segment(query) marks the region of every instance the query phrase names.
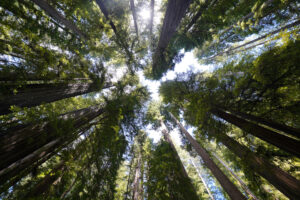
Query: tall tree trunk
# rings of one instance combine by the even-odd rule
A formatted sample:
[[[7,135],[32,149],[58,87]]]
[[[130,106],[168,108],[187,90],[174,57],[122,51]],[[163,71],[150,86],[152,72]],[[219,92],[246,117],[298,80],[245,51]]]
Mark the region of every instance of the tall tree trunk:
[[[92,106],[88,108],[77,110],[60,116],[59,119],[62,123],[56,123],[46,122],[39,124],[29,125],[13,132],[9,132],[0,137],[0,143],[0,177],[18,167],[21,171],[23,165],[29,165],[41,158],[46,154],[54,150],[59,146],[67,141],[75,139],[78,135],[78,130],[90,127],[88,123],[104,112],[104,110],[98,105],[96,106]],[[59,127],[55,127],[65,125],[63,124],[68,124],[69,128]]]
[[[253,123],[241,118],[217,108],[215,108],[211,110],[212,114],[216,115],[216,116],[221,118],[232,124],[233,124],[245,131],[265,141],[278,147],[279,148],[299,157],[300,157],[300,141],[298,141],[292,138],[280,134]]]
[[[107,20],[108,20],[110,25],[114,32],[116,36],[116,40],[117,44],[121,46],[125,51],[129,59],[130,60],[132,61],[133,60],[133,56],[129,50],[128,48],[128,44],[125,42],[124,42],[115,25],[110,17],[107,9],[103,1],[104,0],[96,0],[96,2]]]
[[[227,169],[240,184],[244,190],[251,198],[251,199],[258,200],[259,200],[251,191],[247,186],[238,176],[238,174],[237,176],[226,163],[214,153],[213,152],[213,156]]]
[[[132,13],[134,24],[136,32],[137,38],[139,37],[139,34],[137,22],[137,16],[135,7],[134,0],[130,0],[130,6]]]
[[[263,177],[273,185],[280,191],[288,197],[292,199],[300,199],[300,181],[295,178],[282,170],[276,166],[272,165],[269,161],[257,155],[246,147],[242,145],[230,137],[225,134],[217,134],[214,130],[210,130],[209,133],[217,137],[219,141],[223,144],[237,156],[248,164],[250,168]]]
[[[140,191],[140,187],[141,171],[141,164],[142,162],[141,153],[140,151],[138,157],[138,161],[135,171],[135,173],[133,185],[133,200],[142,200],[141,194]]]
[[[238,189],[228,178],[215,163],[210,157],[209,155],[204,148],[200,146],[198,142],[194,139],[182,125],[172,114],[173,113],[169,113],[171,117],[176,123],[179,127],[198,154],[202,159],[204,163],[210,170],[217,180],[218,180],[222,187],[224,189],[231,199],[236,200],[246,199],[245,197]]]
[[[30,0],[36,4],[50,16],[54,19],[61,23],[68,28],[78,35],[82,38],[87,39],[87,35],[78,29],[77,27],[72,21],[68,20],[62,15],[58,12],[50,5],[44,0]]]
[[[180,163],[182,173],[184,177],[189,179],[189,177],[180,158],[175,147],[171,138],[169,134],[169,132],[167,128],[162,120],[160,120],[160,124],[163,129],[162,132],[165,139],[170,145],[176,156],[176,158]]]
[[[163,56],[163,54],[176,30],[185,14],[191,2],[191,0],[169,0],[168,2],[163,24],[161,31],[160,36],[157,47],[154,53],[153,60],[153,72],[158,71],[160,66],[160,62]]]
[[[32,107],[37,106],[43,103],[48,103],[56,101],[63,99],[72,97],[100,90],[100,86],[95,83],[72,83],[68,84],[60,83],[51,83],[47,84],[31,84],[25,85],[21,88],[17,89],[17,93],[15,94],[11,91],[12,92],[2,94],[3,96],[0,101],[0,115],[7,114],[11,112],[10,107],[14,105],[22,108],[25,107]],[[1,85],[8,91],[17,87],[13,83],[8,85]],[[102,88],[107,88],[111,86],[109,83]]]
[[[213,56],[207,59],[209,60],[214,59],[216,57],[221,55],[230,53],[230,52],[235,50],[246,46],[250,44],[254,43],[258,41],[266,38],[272,35],[274,35],[286,29],[288,29],[296,26],[300,24],[300,20],[298,20],[294,22],[286,25],[269,33],[263,35],[255,39],[233,48],[229,48],[228,50],[221,52],[220,52]]]
[[[198,175],[200,178],[202,182],[205,187],[205,188],[209,195],[211,199],[211,200],[215,200],[212,194],[211,193],[211,192],[207,184],[206,183],[205,179],[203,178],[199,170],[198,169],[198,168],[192,160],[191,161],[192,163],[198,174]]]
[[[150,5],[150,20],[149,25],[150,35],[149,33],[150,37],[150,46],[152,51],[154,51],[154,47],[155,49],[154,44],[155,46],[154,41],[153,29],[154,17],[154,12],[155,0],[151,0]]]
[[[285,124],[280,124],[269,119],[267,119],[260,117],[255,116],[250,114],[244,113],[237,111],[232,110],[227,108],[221,108],[222,110],[227,111],[244,119],[252,121],[257,123],[258,124],[262,124],[274,129],[276,129],[283,132],[294,136],[300,138],[300,130],[289,126],[283,125]]]
[[[52,173],[47,174],[32,190],[26,194],[25,198],[31,199],[29,198],[35,198],[42,195],[47,192],[57,179],[62,176],[63,173],[66,169],[65,161],[61,161],[51,172]]]

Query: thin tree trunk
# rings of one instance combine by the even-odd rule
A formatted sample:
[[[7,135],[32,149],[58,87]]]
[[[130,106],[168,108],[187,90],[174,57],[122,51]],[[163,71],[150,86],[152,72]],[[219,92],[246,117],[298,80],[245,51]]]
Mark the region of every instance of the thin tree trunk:
[[[137,16],[135,7],[134,0],[130,0],[130,6],[132,13],[134,24],[136,32],[137,38],[139,38],[139,34],[137,22]]]
[[[198,174],[198,175],[200,178],[208,193],[211,199],[211,200],[215,200],[212,194],[211,193],[211,192],[207,184],[206,183],[205,179],[203,178],[200,172],[194,162],[191,160],[192,163]]]
[[[300,141],[298,141],[292,138],[280,134],[253,123],[229,113],[225,112],[220,109],[216,108],[211,110],[211,113],[225,120],[230,123],[235,125],[245,131],[267,142],[276,146],[281,149],[286,151],[298,157],[300,157]]]
[[[251,191],[243,181],[237,176],[225,162],[214,153],[213,152],[213,156],[227,169],[240,184],[244,190],[251,198],[251,199],[258,200],[259,200]]]
[[[273,185],[286,196],[292,199],[300,199],[300,181],[295,178],[289,174],[285,172],[276,166],[272,165],[269,161],[257,155],[246,147],[242,145],[230,137],[225,134],[217,134],[214,130],[210,130],[209,134],[212,134],[218,138],[220,142],[226,146],[230,150],[241,159],[247,163],[249,167],[263,177],[270,183]]]
[[[153,52],[155,47],[153,46],[155,45],[154,42],[153,27],[154,19],[154,12],[155,0],[151,0],[150,5],[150,20],[149,24],[150,34],[150,43],[151,49]]]
[[[237,111],[232,110],[227,108],[220,108],[224,110],[224,111],[228,111],[233,114],[243,118],[244,119],[252,121],[257,123],[258,124],[262,124],[274,129],[284,132],[284,133],[292,135],[296,137],[300,138],[300,130],[289,126],[283,125],[285,124],[280,124],[269,119],[267,119],[260,117],[255,116],[250,114],[244,113]]]
[[[171,138],[169,134],[169,132],[167,128],[162,120],[160,120],[160,124],[163,129],[162,132],[165,139],[170,145],[174,152],[176,156],[176,158],[180,163],[182,173],[184,177],[189,179],[189,177],[180,158],[175,147]]]
[[[186,12],[191,2],[191,0],[170,0],[168,2],[166,11],[162,28],[160,35],[160,36],[157,47],[154,53],[153,60],[153,72],[158,71],[159,71],[160,63],[161,58],[171,39],[175,33],[177,28],[179,25]]]
[[[300,20],[298,20],[294,22],[278,29],[269,33],[263,35],[255,39],[238,46],[233,48],[229,48],[228,50],[221,52],[220,52],[213,56],[207,59],[209,60],[214,59],[216,57],[221,55],[230,53],[230,52],[243,47],[256,42],[260,40],[264,39],[272,35],[279,33],[279,32],[284,30],[287,29],[291,28],[300,24]]]
[[[50,16],[54,19],[61,23],[78,35],[82,38],[87,39],[87,35],[78,29],[77,27],[72,21],[68,20],[62,15],[58,12],[44,0],[30,0],[36,4]]]
[[[133,60],[133,57],[128,48],[128,44],[127,43],[123,41],[121,36],[117,30],[116,26],[115,25],[111,19],[109,15],[108,11],[103,1],[104,0],[96,0],[96,2],[107,20],[108,20],[110,25],[114,32],[116,36],[116,40],[117,44],[121,46],[125,51],[129,59],[129,60]]]
[[[37,106],[43,103],[48,103],[56,101],[63,99],[72,97],[100,90],[99,86],[95,83],[73,83],[69,84],[59,83],[55,84],[49,83],[50,84],[32,84],[24,85],[23,88],[17,89],[17,93],[15,94],[11,92],[9,93],[2,93],[3,97],[0,101],[0,115],[7,114],[11,112],[10,107],[14,105],[22,108],[25,107],[32,107]],[[11,90],[17,86],[13,84],[11,85],[2,85],[7,90]],[[109,83],[102,88],[107,88],[111,86]]]
[[[218,180],[222,187],[224,189],[231,199],[236,200],[246,199],[246,198],[238,189],[228,178],[215,163],[210,157],[206,150],[202,147],[199,144],[188,132],[176,118],[170,113],[171,118],[174,120],[186,137],[198,154],[202,159],[204,163],[210,170],[217,180]]]

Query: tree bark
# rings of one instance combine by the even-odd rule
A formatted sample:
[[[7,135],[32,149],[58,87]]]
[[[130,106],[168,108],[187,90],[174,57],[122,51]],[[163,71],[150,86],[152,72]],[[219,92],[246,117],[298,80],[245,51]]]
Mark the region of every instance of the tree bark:
[[[215,163],[210,157],[206,150],[202,147],[199,144],[188,132],[176,118],[170,113],[171,118],[174,120],[186,137],[198,154],[202,159],[204,163],[210,170],[217,180],[218,180],[222,187],[224,189],[231,199],[236,200],[246,199],[246,198],[238,189],[228,178]]]
[[[300,130],[289,126],[283,125],[285,124],[280,124],[274,121],[260,117],[255,116],[250,114],[244,113],[237,111],[232,110],[227,108],[221,108],[222,110],[227,111],[244,119],[252,121],[258,124],[262,124],[274,129],[278,130],[296,137],[300,138]]]
[[[223,134],[218,137],[223,144],[235,154],[243,160],[256,172],[267,180],[279,190],[288,197],[292,199],[300,199],[300,181],[295,178],[282,170],[276,166],[271,164],[265,159],[257,155],[246,147],[242,145],[230,137],[225,134]],[[210,133],[216,135],[215,131]]]
[[[227,169],[240,184],[244,190],[251,198],[251,199],[258,200],[259,200],[251,191],[247,186],[231,169],[225,162],[214,153],[213,152],[213,156]]]
[[[298,157],[300,157],[300,142],[292,138],[280,134],[253,123],[229,113],[223,111],[223,110],[216,108],[215,108],[211,110],[211,113],[225,120],[230,123],[235,125],[245,131],[267,142],[276,146],[281,149],[286,151]]]
[[[182,163],[180,158],[175,147],[171,138],[169,134],[169,132],[167,128],[162,120],[160,120],[160,124],[163,130],[162,131],[163,135],[165,139],[170,145],[174,152],[176,156],[176,158],[180,163],[182,173],[184,177],[189,179],[189,177],[185,169],[183,164]]]
[[[69,123],[70,129],[66,130],[60,130],[52,126],[60,126],[61,124],[54,124],[54,125],[50,122],[44,122],[40,124],[29,125],[18,130],[13,132],[9,132],[0,137],[0,159],[1,160],[0,167],[1,172],[0,175],[1,178],[2,171],[10,171],[15,167],[19,166],[20,160],[24,159],[24,162],[30,164],[36,161],[49,152],[55,150],[58,146],[66,141],[71,140],[78,137],[77,131],[85,127],[89,127],[89,122],[104,112],[104,110],[98,106],[92,106],[88,108],[77,110],[60,116],[58,120],[61,120],[62,124]],[[47,146],[46,150],[43,149],[45,145]],[[66,132],[63,134],[59,133],[62,131]]]
[[[137,166],[135,170],[135,175],[133,185],[133,200],[142,200],[141,194],[140,191],[140,187],[141,171],[141,152],[139,152],[138,161]]]
[[[191,160],[192,163],[198,174],[198,175],[200,178],[202,182],[205,187],[205,188],[207,191],[211,199],[211,200],[215,200],[212,194],[211,193],[211,192],[207,184],[206,183],[206,182],[202,176],[200,172],[194,162]]]
[[[153,60],[153,72],[157,71],[160,66],[160,61],[163,54],[175,32],[186,12],[191,2],[191,0],[169,0],[168,2],[166,11],[163,24],[161,31],[160,36],[157,47],[154,53]]]
[[[68,28],[81,37],[81,38],[86,39],[87,39],[87,35],[78,29],[77,27],[72,21],[68,20],[62,15],[58,12],[44,0],[30,0],[36,4],[50,16],[54,19],[61,23]]]
[[[13,92],[1,94],[4,96],[0,100],[0,115],[11,113],[10,107],[14,105],[22,108],[25,107],[32,107],[37,106],[43,103],[49,103],[63,99],[72,97],[100,90],[99,86],[94,83],[73,83],[69,84],[59,83],[51,83],[47,84],[32,84],[24,85],[21,89],[17,89],[17,93],[15,95]],[[8,90],[12,89],[17,86],[13,84],[5,85],[2,86]],[[102,88],[107,88],[111,86],[109,83]]]
[[[137,22],[137,16],[135,7],[134,0],[130,0],[130,6],[132,13],[134,24],[136,32],[137,38],[139,37],[139,34]]]

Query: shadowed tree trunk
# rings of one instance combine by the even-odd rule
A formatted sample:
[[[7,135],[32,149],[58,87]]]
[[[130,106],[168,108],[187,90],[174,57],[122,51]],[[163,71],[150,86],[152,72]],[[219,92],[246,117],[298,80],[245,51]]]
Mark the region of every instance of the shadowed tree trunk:
[[[66,169],[65,161],[61,161],[57,166],[38,183],[25,197],[26,198],[35,198],[42,195],[48,191],[49,191],[50,187],[62,176]]]
[[[223,111],[223,110],[216,108],[215,108],[211,110],[211,113],[225,120],[230,123],[235,125],[245,131],[265,141],[278,147],[279,148],[299,157],[300,157],[300,141],[298,141],[292,138],[280,134],[253,123],[229,113]]]
[[[16,95],[10,90],[16,87],[16,85],[3,85],[3,88],[11,92],[2,94],[4,96],[0,100],[0,115],[7,114],[11,112],[10,107],[14,105],[22,108],[25,107],[32,107],[37,106],[44,103],[48,103],[56,101],[63,99],[72,97],[97,91],[101,90],[101,84],[97,85],[96,83],[72,83],[68,84],[60,83],[51,83],[47,84],[32,84],[24,85],[22,88],[18,89]],[[107,83],[103,88],[111,87],[111,85]]]
[[[251,198],[251,199],[258,200],[259,200],[251,191],[247,186],[238,176],[238,174],[237,176],[226,163],[214,153],[213,152],[213,156],[227,169],[240,184],[244,190]]]
[[[1,162],[0,167],[0,182],[5,181],[3,177],[7,179],[11,177],[9,174],[14,173],[16,169],[22,170],[22,169],[40,159],[48,153],[53,151],[66,142],[77,138],[79,133],[86,127],[90,127],[89,123],[105,111],[98,105],[96,106],[92,106],[88,108],[78,110],[62,115],[55,122],[43,122],[39,124],[29,125],[5,134],[0,137],[0,158]]]
[[[217,137],[219,141],[223,144],[236,155],[247,163],[250,168],[263,177],[270,183],[276,187],[280,191],[288,197],[292,199],[300,199],[300,181],[295,178],[282,170],[276,166],[271,164],[265,159],[257,155],[246,147],[242,145],[230,137],[225,134],[217,134],[214,130],[210,130],[209,134],[212,134]]]
[[[285,124],[280,124],[271,120],[249,114],[236,111],[226,108],[222,109],[225,111],[227,111],[244,119],[252,121],[257,123],[258,124],[262,124],[274,129],[276,129],[283,132],[294,136],[300,138],[300,130],[289,126],[283,125]]]
[[[200,178],[202,182],[205,187],[205,188],[207,191],[211,199],[211,200],[215,200],[212,194],[211,193],[210,189],[209,188],[206,183],[205,179],[203,178],[199,170],[198,169],[198,168],[192,160],[191,161],[192,163],[198,174],[198,175]]]
[[[72,21],[68,20],[62,15],[58,12],[44,0],[30,0],[36,4],[50,16],[54,19],[61,23],[68,28],[78,35],[82,38],[87,39],[87,38],[86,34],[79,30],[75,24]]]
[[[134,24],[136,32],[137,38],[139,37],[139,34],[137,22],[137,16],[135,7],[134,0],[130,0],[130,7],[131,9],[134,22]]]
[[[185,14],[190,4],[191,0],[169,0],[167,6],[166,12],[164,18],[163,25],[162,27],[158,44],[154,53],[153,60],[153,64],[152,71],[153,69],[153,74],[157,74],[160,70],[158,69],[162,67],[161,65],[161,61],[163,57],[164,52],[168,45],[173,35],[175,34],[176,30]]]
[[[174,121],[179,127],[198,154],[202,159],[205,165],[206,166],[207,166],[218,181],[222,187],[224,189],[231,199],[235,200],[239,200],[246,199],[246,198],[238,189],[228,178],[215,163],[210,157],[206,150],[202,147],[199,144],[188,132],[182,125],[172,114],[173,113],[169,113],[171,117]]]
[[[155,47],[154,44],[155,46],[154,41],[153,29],[154,17],[154,12],[155,0],[151,0],[150,5],[150,18],[149,25],[150,35],[149,33],[150,37],[150,43],[151,49],[153,52]]]

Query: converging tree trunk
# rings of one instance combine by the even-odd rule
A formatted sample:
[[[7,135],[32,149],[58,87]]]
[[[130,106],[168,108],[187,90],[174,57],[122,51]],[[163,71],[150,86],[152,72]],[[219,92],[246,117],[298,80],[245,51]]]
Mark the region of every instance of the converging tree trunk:
[[[78,29],[77,27],[72,21],[68,20],[61,14],[57,11],[52,6],[47,3],[47,1],[43,0],[30,0],[36,4],[50,16],[57,21],[61,23],[69,29],[71,30],[82,38],[87,39],[87,35]]]
[[[278,130],[296,137],[300,138],[300,130],[289,126],[283,125],[285,124],[280,124],[274,121],[260,117],[255,116],[250,114],[244,113],[237,111],[232,110],[227,108],[222,109],[225,111],[227,111],[244,119],[252,121],[257,123],[258,124],[262,124],[274,129]]]
[[[206,150],[202,147],[199,144],[188,132],[182,125],[172,114],[173,113],[169,113],[171,117],[174,121],[179,127],[198,154],[202,159],[204,163],[210,170],[215,177],[229,196],[231,199],[236,200],[247,199],[229,179],[221,170],[210,157]]]
[[[245,183],[239,178],[237,174],[235,174],[233,170],[220,158],[214,153],[213,152],[213,156],[227,169],[240,184],[244,190],[250,197],[250,198],[255,200],[259,200],[251,191]]]
[[[207,184],[206,183],[206,182],[202,175],[198,169],[198,168],[192,160],[191,161],[192,163],[198,174],[198,175],[200,178],[202,182],[205,187],[205,188],[209,195],[211,199],[211,200],[215,200],[212,194],[211,193],[211,192]]]
[[[208,134],[213,134],[223,144],[236,155],[248,164],[250,168],[256,172],[263,177],[273,185],[280,191],[288,197],[292,199],[300,199],[300,181],[295,178],[282,170],[276,166],[271,164],[265,159],[257,155],[246,147],[242,145],[230,137],[225,134],[217,134],[214,130],[210,130]]]
[[[15,89],[18,91],[15,93],[11,92],[2,94],[3,96],[0,101],[0,115],[7,114],[11,112],[10,107],[13,106],[17,106],[22,108],[25,107],[32,107],[40,105],[44,103],[48,103],[56,101],[63,99],[72,97],[97,91],[101,89],[96,83],[72,83],[68,84],[60,83],[51,83],[47,84],[31,84],[25,85],[19,89]],[[2,86],[8,90],[17,86],[15,85],[6,85]],[[107,83],[103,88],[111,87],[111,85]]]
[[[141,177],[141,162],[142,164],[141,152],[138,152],[138,156],[137,165],[135,169],[135,174],[133,184],[133,200],[142,200],[141,191],[140,183]]]
[[[0,141],[0,184],[9,178],[18,170],[24,169],[40,159],[45,155],[53,151],[70,140],[74,140],[85,128],[89,128],[90,122],[104,112],[104,109],[98,105],[96,106],[92,106],[88,108],[78,110],[62,115],[56,120],[32,125],[28,125],[18,129],[17,130],[13,129],[13,133],[9,130],[1,136]]]
[[[299,157],[300,157],[300,141],[298,141],[292,138],[282,135],[271,130],[258,125],[229,113],[217,108],[215,108],[211,110],[212,114],[216,115],[216,116],[221,118],[232,124],[233,124],[245,131],[265,141],[278,147],[279,148]]]
[[[161,31],[160,36],[157,47],[154,53],[153,60],[153,72],[160,71],[157,69],[161,67],[160,63],[163,56],[163,54],[175,32],[186,12],[191,2],[191,0],[169,0],[167,6],[166,12],[164,18],[163,25]]]
[[[137,22],[137,16],[135,7],[134,0],[130,0],[130,6],[132,13],[134,24],[136,32],[137,38],[139,37],[139,34]]]

